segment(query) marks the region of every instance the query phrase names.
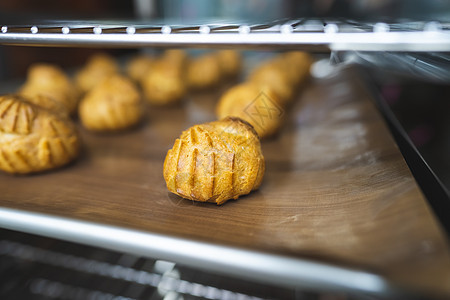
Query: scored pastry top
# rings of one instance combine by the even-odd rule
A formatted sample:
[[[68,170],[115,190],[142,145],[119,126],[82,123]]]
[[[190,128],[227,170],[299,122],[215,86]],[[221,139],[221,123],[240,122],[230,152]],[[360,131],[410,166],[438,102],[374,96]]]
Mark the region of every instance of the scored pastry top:
[[[169,191],[191,200],[221,204],[230,199],[236,199],[240,196],[247,194],[259,187],[262,181],[265,168],[264,158],[262,154],[259,138],[252,126],[239,118],[229,118],[222,120],[193,126],[181,134],[180,138],[176,140],[172,149],[168,151],[164,165],[164,175]]]

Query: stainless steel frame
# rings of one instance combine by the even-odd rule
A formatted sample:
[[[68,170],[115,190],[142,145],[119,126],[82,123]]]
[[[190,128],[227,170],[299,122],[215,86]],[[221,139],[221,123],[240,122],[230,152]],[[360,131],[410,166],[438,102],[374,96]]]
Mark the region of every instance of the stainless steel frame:
[[[264,24],[209,23],[198,25],[169,25],[155,21],[153,25],[127,21],[119,22],[115,21],[107,22],[93,21],[42,21],[42,23],[13,25],[4,24],[1,28],[0,37],[0,44],[13,45],[45,46],[108,47],[129,48],[157,46],[188,47],[219,47],[230,46],[234,47],[287,49],[294,48],[300,50],[327,51],[371,51],[418,52],[450,52],[450,25],[436,22],[414,22],[398,24],[376,23],[361,23],[348,21],[308,19],[306,20],[285,20]]]
[[[59,239],[123,252],[177,262],[192,267],[247,279],[264,283],[268,283],[290,288],[303,288],[333,291],[346,291],[352,293],[361,293],[393,298],[407,295],[406,291],[396,288],[380,276],[365,271],[322,263],[309,260],[269,254],[247,250],[215,245],[202,242],[188,240],[100,224],[5,208],[0,208],[0,227]]]

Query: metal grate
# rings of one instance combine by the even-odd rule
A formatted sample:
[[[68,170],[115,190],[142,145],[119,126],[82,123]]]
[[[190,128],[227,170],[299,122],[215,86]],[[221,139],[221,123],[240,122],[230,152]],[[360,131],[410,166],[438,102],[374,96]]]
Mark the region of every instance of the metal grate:
[[[170,262],[143,257],[47,238],[16,232],[0,230],[0,299],[37,299],[41,300],[62,299],[84,300],[89,299],[129,300],[136,299],[227,299],[255,300],[262,299],[310,299],[305,294],[297,293],[292,289],[284,289],[269,285],[264,285],[203,272]]]
[[[49,20],[37,22],[30,24],[2,24],[0,32],[0,44],[42,46],[111,47],[128,48],[156,46],[201,47],[219,47],[228,46],[250,48],[293,48],[301,50],[324,51],[385,51],[418,52],[450,52],[450,23],[428,22],[374,23],[363,23],[347,20],[298,19],[300,20],[283,20],[261,24],[211,22],[203,24],[184,25],[168,24],[156,21],[152,24],[129,21],[65,21]]]

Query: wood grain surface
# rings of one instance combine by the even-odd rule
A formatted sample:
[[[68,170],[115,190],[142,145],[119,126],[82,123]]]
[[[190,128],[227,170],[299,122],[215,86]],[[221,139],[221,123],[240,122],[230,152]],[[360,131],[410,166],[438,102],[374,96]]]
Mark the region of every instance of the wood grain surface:
[[[144,122],[134,130],[113,134],[94,134],[80,128],[83,144],[83,153],[76,162],[59,170],[28,176],[13,176],[0,173],[0,206],[113,225],[223,245],[311,259],[347,266],[353,266],[377,273],[411,289],[418,289],[443,295],[450,295],[450,262],[448,241],[425,200],[381,117],[371,102],[369,95],[350,70],[343,70],[334,77],[311,82],[304,90],[295,104],[284,112],[286,120],[281,133],[273,139],[263,142],[263,150],[266,160],[266,174],[261,188],[256,192],[221,206],[210,203],[196,203],[168,193],[162,174],[163,162],[167,151],[183,130],[194,124],[214,120],[214,107],[221,92],[191,95],[182,106],[169,108],[150,108]]]

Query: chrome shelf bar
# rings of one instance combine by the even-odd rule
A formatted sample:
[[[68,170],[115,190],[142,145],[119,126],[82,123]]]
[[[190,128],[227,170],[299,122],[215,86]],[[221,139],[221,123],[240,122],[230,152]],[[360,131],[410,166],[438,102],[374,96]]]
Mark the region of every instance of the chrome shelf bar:
[[[434,22],[376,23],[360,23],[351,21],[307,19],[308,20],[286,20],[264,24],[212,23],[189,25],[168,25],[161,22],[152,24],[135,23],[128,21],[123,22],[85,21],[58,22],[54,20],[24,25],[1,25],[0,36],[0,44],[8,45],[69,47],[102,47],[125,48],[148,47],[194,47],[199,48],[206,47],[277,48],[322,51],[372,51],[413,52],[450,52],[450,24]]]

